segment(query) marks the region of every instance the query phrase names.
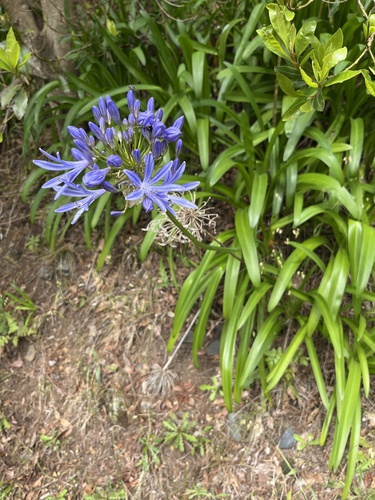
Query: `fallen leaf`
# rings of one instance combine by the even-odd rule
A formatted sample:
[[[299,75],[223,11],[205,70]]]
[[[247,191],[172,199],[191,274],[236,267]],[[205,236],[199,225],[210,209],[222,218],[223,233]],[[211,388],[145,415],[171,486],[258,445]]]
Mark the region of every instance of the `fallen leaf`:
[[[23,362],[21,358],[18,359],[14,362],[9,365],[13,368],[21,368],[23,366]]]

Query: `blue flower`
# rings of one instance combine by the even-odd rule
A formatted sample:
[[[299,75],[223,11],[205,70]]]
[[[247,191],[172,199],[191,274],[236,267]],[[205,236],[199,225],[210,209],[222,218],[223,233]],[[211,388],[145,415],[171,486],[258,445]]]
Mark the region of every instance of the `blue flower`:
[[[68,203],[54,210],[59,213],[66,212],[74,209],[78,209],[72,220],[71,224],[74,224],[82,214],[83,212],[88,210],[91,204],[98,198],[107,192],[105,189],[101,189],[93,191],[87,189],[80,185],[77,185],[71,182],[67,182],[64,191],[64,195],[72,197],[82,197],[82,199],[78,201]],[[55,191],[58,191],[59,188],[54,187]]]
[[[135,99],[135,97],[133,91],[130,89],[127,94],[127,100],[128,106],[130,113],[137,117],[140,109],[140,101]]]
[[[117,155],[110,155],[106,158],[106,162],[109,167],[116,168],[120,168],[123,163],[122,159]]]
[[[183,198],[174,196],[173,193],[188,191],[197,187],[200,182],[191,182],[180,185],[175,183],[182,175],[186,166],[185,162],[174,172],[170,172],[174,162],[172,161],[163,166],[153,177],[151,177],[154,169],[154,160],[151,152],[145,156],[145,168],[143,181],[135,172],[128,170],[124,170],[124,172],[130,180],[131,185],[137,189],[125,197],[126,200],[134,202],[142,202],[143,207],[146,212],[151,211],[156,204],[162,212],[168,211],[174,215],[176,215],[172,207],[173,204],[195,209],[198,207],[195,204]]]
[[[91,157],[75,148],[72,148],[71,152],[77,161],[66,161],[61,159],[61,158],[58,152],[55,157],[41,149],[39,150],[51,161],[39,160],[32,161],[38,166],[47,170],[56,171],[68,171],[61,175],[50,180],[43,184],[42,188],[47,188],[56,186],[67,181],[73,182],[78,175],[87,168],[91,167],[94,164],[95,158]]]
[[[109,173],[110,169],[108,166],[108,168],[100,169],[95,163],[93,170],[87,173],[83,176],[82,180],[86,187],[90,188],[94,188],[101,185],[105,180],[106,175]]]
[[[107,108],[110,119],[114,121],[117,125],[120,125],[121,121],[119,109],[118,108],[111,98],[107,94],[106,99]]]
[[[164,139],[168,142],[175,142],[180,138],[182,134],[181,129],[183,125],[184,121],[184,117],[183,116],[179,118],[178,118],[171,127],[167,128],[164,133]]]
[[[154,100],[152,97],[148,100],[147,109],[147,110],[139,113],[137,122],[144,127],[149,127],[153,126],[155,121],[154,106]]]

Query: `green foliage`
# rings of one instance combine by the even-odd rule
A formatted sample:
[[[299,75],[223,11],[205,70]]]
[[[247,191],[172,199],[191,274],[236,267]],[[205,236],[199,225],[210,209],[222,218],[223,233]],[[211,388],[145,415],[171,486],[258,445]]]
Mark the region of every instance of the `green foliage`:
[[[206,391],[210,392],[209,400],[213,402],[218,395],[223,395],[221,388],[221,383],[219,380],[218,376],[212,376],[212,384],[204,384],[199,386],[199,387],[202,391]]]
[[[0,498],[1,500],[5,500],[9,498],[9,494],[10,496],[12,494],[13,486],[1,481],[0,484]]]
[[[124,488],[116,489],[109,487],[104,490],[101,488],[95,488],[95,492],[92,494],[86,494],[83,496],[83,500],[126,500],[128,497],[126,490]]]
[[[181,452],[184,452],[187,445],[190,451],[193,456],[196,452],[199,452],[201,456],[204,456],[206,450],[206,446],[211,442],[207,435],[212,428],[211,426],[205,426],[201,431],[197,431],[197,422],[190,420],[188,413],[184,413],[181,420],[172,412],[167,420],[162,421],[165,428],[163,439],[165,443],[170,443]]]
[[[58,450],[61,444],[60,440],[54,431],[49,435],[44,434],[40,434],[40,440],[46,448],[50,448],[54,451]]]
[[[0,295],[0,346],[4,346],[10,343],[17,347],[20,338],[32,335],[37,332],[37,327],[35,314],[38,309],[37,307],[24,291],[14,284],[12,286],[16,293],[12,293],[7,291],[2,295]]]
[[[216,499],[219,498],[225,498],[229,497],[229,495],[224,493],[216,494],[213,493],[203,487],[201,483],[198,483],[190,488],[189,488],[185,491],[184,495],[188,495],[187,499],[202,498]]]
[[[298,442],[297,449],[300,451],[304,450],[307,446],[311,446],[318,445],[320,444],[320,440],[315,438],[313,434],[311,433],[307,433],[309,434],[305,438],[296,434],[294,436],[295,440]]]
[[[185,320],[197,302],[206,307],[194,331],[193,360],[198,364],[198,351],[202,348],[213,297],[222,296],[224,322],[221,340],[220,359],[224,397],[228,410],[232,410],[232,397],[239,403],[242,391],[254,380],[254,373],[258,368],[262,388],[268,396],[274,387],[287,377],[296,356],[306,353],[327,415],[319,442],[324,444],[335,411],[336,421],[330,467],[337,471],[349,440],[347,479],[343,494],[347,496],[355,469],[361,418],[360,388],[368,398],[370,391],[370,377],[374,370],[373,356],[375,349],[373,315],[375,296],[371,290],[375,252],[373,164],[372,132],[375,118],[368,111],[374,104],[359,74],[372,61],[371,46],[364,54],[361,48],[366,42],[362,28],[372,21],[363,17],[357,4],[349,2],[335,10],[320,2],[312,2],[297,14],[281,1],[277,4],[266,4],[271,25],[256,31],[267,48],[262,48],[254,31],[264,13],[260,4],[256,5],[241,32],[247,46],[235,45],[231,62],[223,61],[222,69],[215,74],[219,88],[217,100],[203,100],[204,105],[216,111],[207,116],[213,156],[207,167],[203,165],[206,192],[214,196],[225,193],[227,203],[235,207],[234,227],[217,235],[197,267],[185,281],[178,299],[168,350],[173,349]],[[329,394],[321,367],[322,345],[330,352],[336,376],[334,393]],[[276,92],[273,74],[261,70],[274,53],[284,64],[276,67],[277,82],[283,92]],[[288,325],[288,346],[269,362],[275,341],[287,332],[284,325]],[[329,18],[329,22],[316,23],[316,8],[321,19]],[[233,250],[232,254],[220,252],[223,245]],[[240,112],[233,114],[232,103]]]
[[[141,437],[140,442],[142,446],[142,457],[136,465],[137,467],[141,467],[143,471],[148,471],[152,465],[159,467],[161,463],[159,456],[161,451],[159,447],[163,440],[164,439],[153,434]]]
[[[1,108],[4,112],[2,118],[2,122],[0,126],[0,143],[3,139],[3,134],[7,123],[14,117],[18,120],[21,120],[25,114],[28,103],[28,87],[29,83],[25,75],[21,73],[21,70],[28,60],[31,54],[29,53],[24,53],[21,60],[21,47],[16,38],[12,28],[10,28],[6,37],[5,46],[0,48],[0,68],[6,72],[2,79],[1,84],[3,88],[0,93],[0,100]]]

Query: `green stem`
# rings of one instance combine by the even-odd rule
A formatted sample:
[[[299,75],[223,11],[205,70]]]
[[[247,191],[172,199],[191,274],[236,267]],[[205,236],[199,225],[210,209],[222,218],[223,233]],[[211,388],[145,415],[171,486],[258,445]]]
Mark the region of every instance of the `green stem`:
[[[188,237],[195,245],[204,250],[219,252],[224,253],[228,253],[238,260],[242,261],[242,259],[233,252],[241,250],[236,248],[227,248],[220,242],[216,238],[215,241],[221,246],[216,246],[204,244],[192,235],[171,213],[167,211],[166,214],[170,219],[186,237]]]

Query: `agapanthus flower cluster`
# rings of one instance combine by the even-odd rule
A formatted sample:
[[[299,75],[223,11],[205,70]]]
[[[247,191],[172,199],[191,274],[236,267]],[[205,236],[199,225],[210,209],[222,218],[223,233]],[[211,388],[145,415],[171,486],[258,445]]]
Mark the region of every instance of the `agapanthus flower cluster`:
[[[176,216],[173,206],[198,209],[194,203],[184,198],[181,194],[196,188],[200,182],[191,182],[179,183],[187,165],[179,159],[183,143],[181,139],[184,116],[180,117],[168,128],[163,121],[163,111],[159,109],[155,111],[154,98],[149,98],[146,111],[140,111],[140,103],[131,89],[127,94],[129,113],[127,117],[122,119],[118,108],[110,97],[100,98],[97,105],[92,108],[94,121],[88,123],[89,134],[82,128],[69,126],[68,130],[73,139],[74,146],[71,150],[74,161],[63,160],[58,153],[54,156],[45,151],[40,150],[48,160],[34,160],[36,165],[47,170],[59,172],[58,176],[46,182],[42,187],[55,189],[55,200],[63,195],[78,199],[56,209],[56,212],[65,212],[76,209],[72,224],[86,211],[95,200],[108,192],[122,194],[125,201],[124,210],[112,212],[112,215],[122,215],[128,207],[141,203],[146,213],[157,207],[162,212],[169,212]],[[167,152],[173,149],[175,159],[165,162],[164,158]]]

